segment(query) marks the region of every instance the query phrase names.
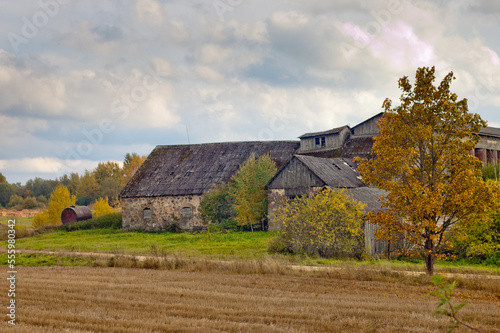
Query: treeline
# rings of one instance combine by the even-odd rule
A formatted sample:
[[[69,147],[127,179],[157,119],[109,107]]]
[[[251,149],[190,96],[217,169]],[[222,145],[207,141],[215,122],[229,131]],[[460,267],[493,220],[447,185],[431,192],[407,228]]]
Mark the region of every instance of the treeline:
[[[8,183],[7,179],[0,173],[0,208],[26,209],[43,208],[48,204],[49,199],[55,188],[59,185],[63,185],[68,189],[70,194],[76,198],[75,205],[87,205],[94,202],[101,197],[107,199],[112,206],[118,205],[118,196],[120,192],[146,158],[145,156],[140,156],[136,153],[127,153],[124,157],[123,168],[119,163],[110,161],[106,162],[100,162],[94,170],[87,170],[82,174],[74,173],[66,174],[54,180],[46,180],[38,177],[27,181],[23,186],[21,183]]]

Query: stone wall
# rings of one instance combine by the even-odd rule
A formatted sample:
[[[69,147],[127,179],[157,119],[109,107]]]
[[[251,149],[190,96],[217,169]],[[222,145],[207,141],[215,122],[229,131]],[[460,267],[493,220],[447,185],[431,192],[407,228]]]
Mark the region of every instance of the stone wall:
[[[204,224],[198,211],[201,202],[202,196],[194,195],[190,196],[175,196],[153,197],[127,198],[122,198],[121,201],[123,218],[122,219],[122,227],[125,229],[151,231],[162,231],[167,230],[175,223],[181,230],[191,230],[198,227],[203,228]]]

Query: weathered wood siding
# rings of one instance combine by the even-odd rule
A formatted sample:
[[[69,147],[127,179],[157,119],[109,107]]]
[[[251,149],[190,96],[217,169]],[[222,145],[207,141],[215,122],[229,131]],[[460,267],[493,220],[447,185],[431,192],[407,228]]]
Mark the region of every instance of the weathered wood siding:
[[[374,233],[379,227],[375,224],[365,221],[364,225],[365,239],[365,249],[368,254],[372,255],[379,255],[383,254],[387,252],[387,242],[383,241],[377,241]]]
[[[297,158],[293,158],[279,173],[271,182],[267,187],[269,189],[296,189],[323,186],[325,183],[314,174],[301,162]]]
[[[376,122],[381,116],[380,114],[380,116],[370,119],[356,126],[352,129],[354,135],[358,136],[371,135],[378,135],[379,131]]]
[[[347,127],[343,127],[339,132],[331,134],[322,134],[315,136],[304,138],[301,139],[300,148],[300,152],[322,149],[341,148],[346,139],[350,135],[350,131]],[[316,138],[320,138],[325,137],[325,147],[316,148]]]

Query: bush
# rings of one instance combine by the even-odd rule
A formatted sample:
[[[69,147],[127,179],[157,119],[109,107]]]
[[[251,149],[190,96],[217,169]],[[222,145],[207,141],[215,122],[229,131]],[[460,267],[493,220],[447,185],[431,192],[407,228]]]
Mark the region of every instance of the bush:
[[[486,221],[477,221],[468,225],[457,228],[452,234],[450,250],[448,251],[459,258],[465,258],[469,260],[473,260],[477,262],[490,260],[494,263],[495,259],[489,259],[492,258],[499,258],[500,248],[500,211],[490,213]]]
[[[103,216],[109,214],[113,213],[113,211],[109,205],[107,196],[106,198],[101,198],[96,201],[94,211],[95,209],[95,217]]]
[[[277,240],[270,244],[272,250],[284,252],[303,253],[325,257],[340,257],[351,256],[360,257],[364,250],[364,235],[363,228],[364,214],[362,210],[363,204],[352,202],[343,191],[325,189],[317,194],[298,198],[279,207],[276,216],[278,220],[282,225],[282,231]]]
[[[60,225],[59,229],[67,231],[87,230],[92,229],[121,229],[122,225],[122,213],[112,213],[109,214],[82,221]]]

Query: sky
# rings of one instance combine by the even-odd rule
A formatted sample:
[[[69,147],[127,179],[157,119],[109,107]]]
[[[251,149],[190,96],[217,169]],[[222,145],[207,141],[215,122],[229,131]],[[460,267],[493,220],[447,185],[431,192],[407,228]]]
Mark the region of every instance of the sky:
[[[397,106],[400,93],[397,84],[399,77],[408,76],[413,83],[417,67],[436,66],[437,83],[452,70],[455,78],[450,90],[469,101],[469,110],[478,114],[492,126],[500,127],[500,2],[492,0],[419,1],[289,0],[140,0],[130,1],[68,0],[12,1],[0,0],[0,171],[10,183],[36,178],[53,179],[66,173],[90,171],[103,161],[122,161],[126,153],[149,154],[156,145],[262,140],[295,140],[304,133],[326,130],[345,125],[354,125],[380,112],[384,98],[390,98]]]

